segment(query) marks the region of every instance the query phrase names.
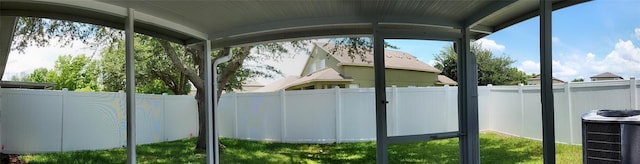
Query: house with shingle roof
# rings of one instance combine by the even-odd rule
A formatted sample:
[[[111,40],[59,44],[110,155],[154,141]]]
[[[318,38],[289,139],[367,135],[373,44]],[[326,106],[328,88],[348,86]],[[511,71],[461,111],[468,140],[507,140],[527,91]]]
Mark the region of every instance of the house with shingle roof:
[[[614,74],[610,72],[606,72],[590,77],[591,81],[595,81],[612,80],[624,80],[621,76]]]
[[[527,81],[527,85],[540,85],[541,83],[541,79],[540,75],[538,75],[528,79]],[[566,82],[557,78],[553,77],[552,76],[552,80],[553,84],[562,84],[566,83]]]
[[[257,90],[257,92],[267,92],[281,90],[296,90],[325,89],[337,87],[344,88],[368,88],[375,87],[373,65],[373,56],[372,52],[361,54],[349,55],[347,51],[340,49],[334,50],[335,45],[326,43],[315,43],[313,48],[310,52],[310,56],[306,62],[302,72],[299,77],[288,77],[265,87]],[[405,52],[390,50],[385,50],[386,86],[409,87],[420,87],[442,85],[457,85],[456,82],[445,76],[439,75],[441,71],[419,60],[414,56]]]

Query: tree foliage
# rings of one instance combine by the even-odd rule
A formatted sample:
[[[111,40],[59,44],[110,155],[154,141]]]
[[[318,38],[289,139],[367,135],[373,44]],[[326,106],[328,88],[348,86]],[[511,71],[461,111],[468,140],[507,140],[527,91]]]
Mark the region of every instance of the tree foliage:
[[[137,34],[134,38],[135,48],[136,92],[142,93],[155,94],[167,93],[172,94],[188,94],[191,89],[188,79],[181,72],[177,71],[167,56],[162,50],[157,40],[148,36]],[[125,45],[123,40],[119,40],[114,44],[104,49],[103,48],[101,64],[103,66],[101,72],[102,82],[105,91],[112,91],[125,90],[125,82],[126,78],[125,71]]]
[[[40,47],[49,46],[53,42],[59,43],[62,46],[68,46],[72,44],[72,41],[81,41],[86,44],[96,47],[100,47],[105,45],[109,45],[122,37],[122,32],[114,29],[95,25],[62,20],[37,18],[35,17],[19,17],[16,26],[12,48],[12,50],[17,50],[24,53],[24,49],[30,46],[35,46]]]
[[[38,82],[42,83],[45,82],[50,82],[48,81],[47,81],[47,77],[46,77],[49,71],[48,69],[44,68],[36,68],[32,73],[28,75],[28,81],[34,82]]]
[[[478,85],[485,85],[489,84],[498,85],[515,85],[519,83],[526,83],[526,74],[516,68],[509,66],[516,61],[507,56],[494,56],[491,51],[481,48],[481,46],[477,44],[472,44],[471,49],[471,53],[476,55],[478,66]],[[435,67],[441,70],[442,74],[457,81],[457,54],[452,46],[448,46],[443,48],[439,54],[435,55],[435,60],[436,62]]]
[[[570,82],[584,82],[584,79],[582,78],[577,78],[575,79],[574,79]]]
[[[100,91],[98,79],[99,70],[98,63],[85,55],[74,56],[68,55],[62,55],[55,61],[55,65],[53,69],[49,70],[45,68],[40,68],[36,69],[30,74],[26,75],[26,81],[37,82],[48,82],[57,84],[54,89],[59,90],[66,88],[72,91]]]

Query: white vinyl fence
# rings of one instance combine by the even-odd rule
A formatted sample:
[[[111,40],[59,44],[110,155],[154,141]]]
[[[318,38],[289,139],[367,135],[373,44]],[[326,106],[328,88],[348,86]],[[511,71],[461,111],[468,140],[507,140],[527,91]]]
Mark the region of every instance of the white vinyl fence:
[[[303,142],[322,143],[368,141],[375,140],[375,119],[374,90],[370,88],[364,89],[336,89],[296,91],[284,91],[268,93],[232,93],[223,95],[220,100],[220,136],[233,138],[285,142]],[[455,131],[458,129],[457,112],[457,87],[441,87],[397,88],[387,88],[387,98],[390,102],[387,107],[387,117],[388,135],[393,136]],[[638,109],[638,85],[635,80],[559,84],[554,86],[556,138],[558,142],[581,145],[581,115],[592,110],[601,109]],[[479,109],[480,129],[494,131],[534,139],[541,139],[541,110],[539,86],[480,86],[479,91]]]
[[[374,92],[373,88],[363,89],[337,89],[297,91],[285,91],[269,93],[233,93],[223,95],[220,100],[220,121],[221,128],[220,135],[226,137],[254,140],[264,140],[284,142],[306,142],[321,143],[367,141],[375,140],[375,115]],[[388,105],[388,135],[402,135],[452,131],[457,131],[457,110],[446,110],[458,108],[456,99],[457,91],[455,87],[440,87],[438,88],[388,88],[388,97],[393,98]]]
[[[286,91],[267,93],[229,93],[221,96],[218,116],[221,136],[242,139],[287,142],[324,143],[370,141],[375,140],[375,119],[374,90],[370,88],[352,89],[333,88],[324,90]],[[125,146],[126,140],[125,93],[98,93],[34,90],[0,89],[0,142],[3,147],[2,152],[15,154],[101,149]],[[388,135],[392,136],[457,131],[458,127],[457,100],[457,87],[395,88],[387,88],[388,105],[387,112]],[[581,144],[581,114],[598,109],[638,109],[638,83],[634,80],[560,84],[554,86],[556,137],[557,142]],[[483,86],[478,89],[480,129],[495,131],[535,139],[541,139],[541,112],[539,86]],[[172,140],[197,135],[197,107],[193,96],[147,95],[136,95],[137,142],[141,144]]]
[[[102,149],[126,146],[126,101],[124,92],[112,93],[104,93],[39,90],[7,89],[0,89],[0,141],[3,153],[18,154]],[[142,144],[180,139],[198,134],[196,103],[193,96],[157,95],[151,95],[137,94],[136,99],[136,134],[137,143]]]
[[[634,78],[633,80],[603,81],[599,82],[571,83],[554,86],[555,128],[555,137],[557,142],[580,145],[582,142],[582,132],[581,116],[589,111],[601,109],[615,109],[619,110],[630,109],[638,109],[638,92],[640,92],[637,82]],[[489,95],[479,94],[483,96],[489,97],[489,105],[480,107],[482,113],[484,107],[487,113],[480,117],[481,124],[485,124],[483,130],[490,130],[533,139],[542,139],[542,128],[540,96],[539,86],[496,86],[492,87],[482,87],[483,90],[489,89]]]

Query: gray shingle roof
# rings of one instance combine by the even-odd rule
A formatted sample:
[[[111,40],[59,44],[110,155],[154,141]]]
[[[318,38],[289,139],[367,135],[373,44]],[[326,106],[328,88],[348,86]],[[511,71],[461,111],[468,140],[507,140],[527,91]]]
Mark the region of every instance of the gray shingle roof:
[[[428,72],[433,72],[438,74],[442,72],[441,71],[419,60],[414,56],[410,54],[404,52],[392,50],[385,50],[385,68],[405,70],[419,71]],[[339,65],[364,66],[373,67],[373,56],[372,51],[361,55],[356,54],[353,59],[348,53],[347,50],[341,49],[336,50],[336,52],[332,54],[330,53],[335,46],[335,44],[320,43],[316,43],[316,46],[331,54],[335,58],[340,62]]]
[[[606,72],[590,77],[593,78],[622,78],[621,76],[614,74],[610,72]]]

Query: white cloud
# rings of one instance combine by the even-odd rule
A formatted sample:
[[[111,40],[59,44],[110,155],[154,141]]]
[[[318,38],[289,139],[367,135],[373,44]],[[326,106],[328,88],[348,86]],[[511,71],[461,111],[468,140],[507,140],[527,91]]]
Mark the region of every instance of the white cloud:
[[[552,43],[559,43],[560,41],[561,40],[557,37],[553,36],[552,39]]]
[[[553,76],[560,79],[565,80],[574,77],[578,75],[578,71],[574,68],[565,64],[563,64],[563,62],[557,60],[553,60],[552,63],[553,71]],[[540,72],[540,63],[529,60],[522,62],[521,67],[520,65],[519,69],[527,73],[534,73],[539,74]]]
[[[639,41],[640,39],[640,28],[635,28],[634,30],[635,36]]]
[[[484,38],[483,38],[476,41],[474,42],[480,44],[483,48],[491,50],[493,52],[504,52],[505,48],[505,46],[497,43],[493,40],[488,39]]]
[[[530,60],[523,61],[520,67],[518,67],[518,69],[523,71],[527,73],[534,73],[538,74],[540,71],[540,64],[539,62],[535,62]]]
[[[552,62],[553,66],[553,73],[554,77],[564,80],[571,80],[576,78],[585,77],[587,78],[603,72],[611,72],[619,75],[626,79],[632,76],[636,77],[640,77],[640,47],[636,47],[630,40],[625,41],[619,40],[615,45],[613,50],[601,59],[597,59],[597,55],[592,53],[588,53],[584,55],[573,55],[559,60],[555,60]],[[540,63],[529,60],[521,63],[521,64],[518,68],[528,73],[539,73]]]
[[[24,53],[20,53],[16,51],[11,51],[8,58],[7,63],[4,74],[2,80],[10,80],[11,76],[15,75],[19,75],[22,73],[31,73],[34,69],[38,68],[43,67],[50,69],[54,67],[54,63],[58,58],[59,56],[68,54],[73,56],[77,56],[81,54],[85,54],[89,56],[93,55],[95,58],[99,58],[98,52],[94,49],[90,48],[81,41],[73,41],[72,44],[73,46],[62,47],[61,48],[59,44],[55,44],[47,47],[29,47],[25,49]],[[51,43],[56,43],[60,43],[56,40],[52,40]]]

